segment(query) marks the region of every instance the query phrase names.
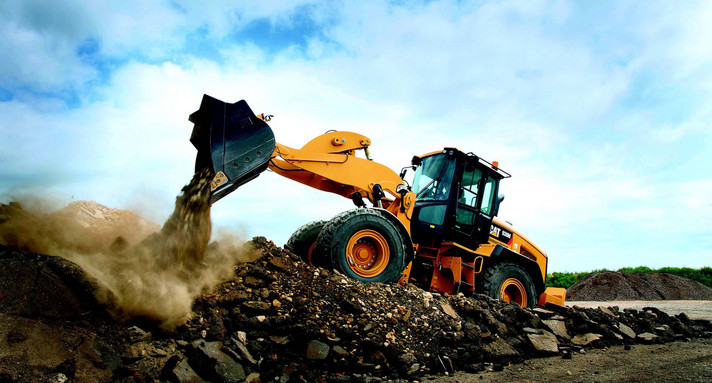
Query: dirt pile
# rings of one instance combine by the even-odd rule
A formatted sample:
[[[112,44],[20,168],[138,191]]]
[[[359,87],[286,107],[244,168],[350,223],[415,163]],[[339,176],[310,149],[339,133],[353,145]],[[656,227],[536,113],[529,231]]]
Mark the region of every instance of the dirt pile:
[[[599,273],[591,273],[580,281],[567,289],[567,299],[574,301],[642,300],[712,300],[712,289],[696,281],[674,275],[662,273],[623,273],[611,271],[606,271]]]
[[[160,230],[160,225],[149,221],[130,211],[109,208],[92,201],[76,201],[57,211],[46,213],[33,213],[26,211],[21,203],[0,204],[0,243],[33,252],[45,254],[86,253],[106,250],[116,238],[120,237],[130,243],[135,243]]]
[[[98,287],[93,289],[97,301],[108,309],[115,318],[123,320],[139,316],[160,321],[164,327],[170,328],[185,320],[190,313],[193,300],[203,291],[230,277],[236,261],[250,259],[250,249],[243,249],[241,241],[233,237],[222,238],[220,245],[208,246],[211,234],[210,209],[210,174],[207,170],[195,175],[189,184],[184,187],[176,200],[174,212],[161,228],[130,212],[108,208],[94,202],[76,202],[59,211],[39,215],[26,212],[18,202],[0,206],[0,243],[33,252],[60,256],[80,266],[82,270],[96,282]]]
[[[559,355],[569,358],[582,349],[620,344],[667,342],[692,337],[712,337],[712,323],[690,320],[684,315],[670,316],[653,308],[637,310],[566,308],[524,309],[485,297],[443,296],[426,292],[414,286],[363,284],[333,272],[304,263],[295,255],[262,238],[257,238],[250,244],[261,256],[256,261],[237,265],[231,279],[195,300],[192,317],[167,333],[154,322],[137,321],[121,324],[95,310],[77,316],[60,318],[34,313],[0,311],[4,317],[0,326],[0,378],[30,381],[62,378],[101,381],[197,381],[201,378],[213,381],[382,381],[390,379],[414,380],[426,375],[457,371],[479,371],[538,356]],[[0,248],[0,260],[20,254],[30,259],[36,255]],[[45,342],[38,342],[39,334],[46,338]],[[29,357],[46,353],[46,358]],[[11,307],[5,299],[2,307]]]

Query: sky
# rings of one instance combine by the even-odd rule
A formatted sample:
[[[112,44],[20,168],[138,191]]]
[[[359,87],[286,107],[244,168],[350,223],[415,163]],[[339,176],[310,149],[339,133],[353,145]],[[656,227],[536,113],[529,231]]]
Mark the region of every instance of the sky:
[[[500,189],[506,197],[498,214],[549,254],[549,271],[577,271],[645,265],[651,267],[699,267],[712,265],[712,2],[616,1],[585,2],[557,1],[190,1],[186,0],[64,1],[17,0],[0,3],[0,202],[21,200],[57,209],[75,200],[93,200],[113,208],[131,209],[159,223],[171,213],[177,193],[192,175],[196,151],[188,141],[193,126],[187,119],[206,93],[229,103],[245,99],[255,112],[275,115],[270,124],[279,142],[296,148],[329,129],[353,131],[370,137],[372,158],[398,171],[415,155],[454,146],[500,164],[513,177],[502,181]],[[262,235],[282,246],[296,228],[310,221],[329,218],[354,206],[350,200],[308,188],[268,171],[213,205],[214,232],[238,232],[246,238]]]

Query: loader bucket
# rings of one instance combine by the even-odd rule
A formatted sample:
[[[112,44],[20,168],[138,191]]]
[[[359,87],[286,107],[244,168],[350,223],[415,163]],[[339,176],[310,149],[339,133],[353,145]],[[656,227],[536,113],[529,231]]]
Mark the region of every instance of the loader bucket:
[[[204,94],[201,104],[200,109],[189,116],[189,121],[193,122],[194,126],[190,140],[198,151],[195,166],[196,173],[205,168],[209,168],[216,174],[211,184],[213,203],[245,183],[255,178],[268,167],[268,163],[275,148],[275,140],[273,132],[266,122],[256,117],[246,102],[242,100],[232,104],[224,102]]]

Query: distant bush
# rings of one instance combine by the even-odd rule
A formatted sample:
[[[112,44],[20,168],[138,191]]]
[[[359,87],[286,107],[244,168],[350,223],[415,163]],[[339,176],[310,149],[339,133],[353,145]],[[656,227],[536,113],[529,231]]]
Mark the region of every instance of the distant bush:
[[[548,275],[547,278],[546,287],[559,287],[568,288],[587,276],[591,272],[565,273],[555,272]]]
[[[652,269],[646,266],[640,266],[636,267],[626,267],[616,270],[622,273],[666,273],[694,280],[701,283],[706,286],[712,288],[712,267],[703,267],[699,269],[688,268],[666,267],[658,269]],[[608,271],[607,269],[598,269],[591,272],[568,272],[564,273],[556,272],[547,275],[546,287],[562,287],[567,289],[591,273],[598,273]]]
[[[666,273],[683,277],[691,279],[699,282],[707,286],[712,288],[712,268],[706,267],[701,269],[683,268],[665,267],[654,271],[657,272]]]
[[[656,270],[654,270],[646,266],[640,266],[632,268],[630,267],[626,267],[618,269],[617,271],[623,273],[645,273],[656,272]]]

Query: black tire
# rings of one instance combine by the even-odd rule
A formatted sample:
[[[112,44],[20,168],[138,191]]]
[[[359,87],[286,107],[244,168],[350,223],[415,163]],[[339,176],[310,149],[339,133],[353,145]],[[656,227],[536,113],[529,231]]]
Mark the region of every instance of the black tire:
[[[299,256],[305,261],[316,264],[323,267],[329,265],[328,260],[323,257],[318,256],[314,249],[317,237],[319,233],[327,222],[328,221],[321,220],[308,223],[300,227],[292,234],[287,242],[286,247]]]
[[[365,282],[379,282],[390,283],[398,281],[406,264],[406,247],[405,242],[396,224],[375,210],[362,208],[344,212],[336,216],[325,225],[317,239],[316,251],[331,260],[331,267],[353,279]]]
[[[532,278],[521,266],[515,263],[505,261],[493,264],[484,271],[482,278],[482,284],[481,289],[484,294],[495,299],[499,299],[516,303],[523,307],[535,308],[538,298]]]

